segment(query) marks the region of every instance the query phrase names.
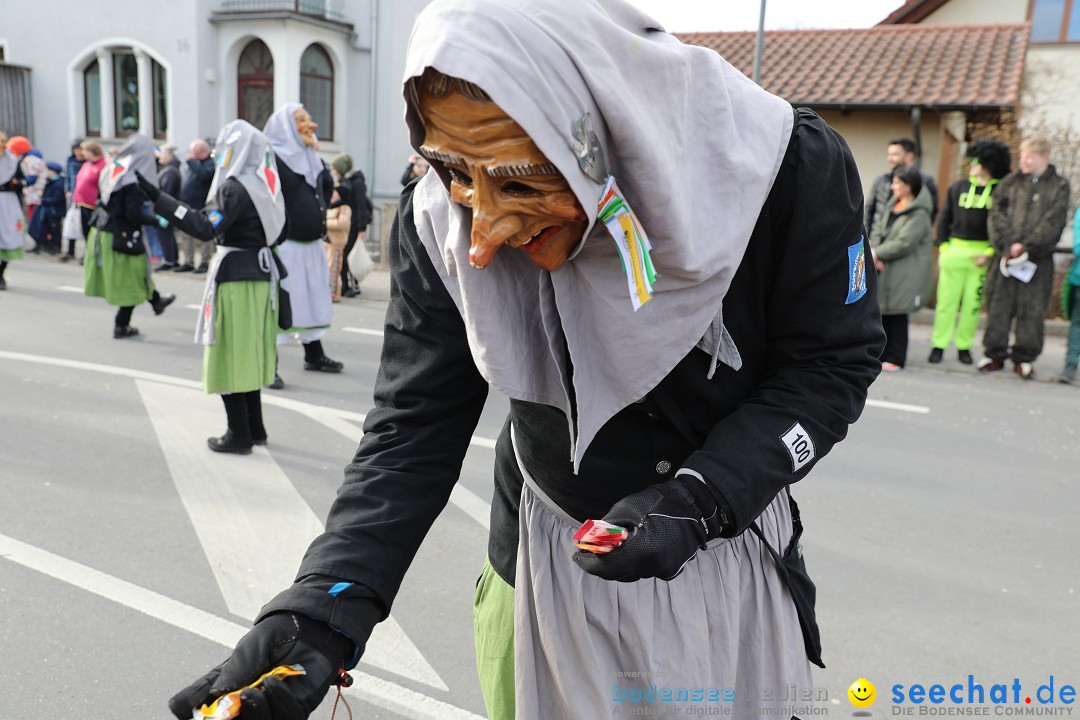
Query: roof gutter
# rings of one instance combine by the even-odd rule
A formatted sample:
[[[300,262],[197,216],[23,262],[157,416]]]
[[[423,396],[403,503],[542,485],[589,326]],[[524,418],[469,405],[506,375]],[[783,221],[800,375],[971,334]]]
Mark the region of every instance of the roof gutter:
[[[888,110],[910,112],[915,108],[925,111],[945,112],[950,111],[977,111],[1011,109],[1015,109],[1015,103],[990,104],[925,104],[913,105],[909,103],[874,103],[801,100],[789,99],[788,101],[792,106],[844,111],[865,110],[883,111]]]

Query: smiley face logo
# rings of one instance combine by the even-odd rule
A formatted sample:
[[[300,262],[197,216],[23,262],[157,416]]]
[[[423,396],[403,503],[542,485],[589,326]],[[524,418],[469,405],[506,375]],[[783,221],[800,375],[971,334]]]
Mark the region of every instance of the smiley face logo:
[[[876,698],[876,688],[872,683],[864,678],[860,678],[849,687],[848,692],[848,697],[853,706],[860,708],[866,708],[873,704]]]

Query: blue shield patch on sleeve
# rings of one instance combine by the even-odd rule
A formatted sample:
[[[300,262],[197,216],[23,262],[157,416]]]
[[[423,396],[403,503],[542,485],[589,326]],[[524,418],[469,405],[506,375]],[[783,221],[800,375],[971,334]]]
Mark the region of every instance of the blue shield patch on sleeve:
[[[864,235],[858,242],[848,248],[849,269],[848,276],[848,290],[845,304],[851,304],[862,298],[867,293],[866,261],[864,247]]]
[[[224,216],[218,209],[212,209],[207,214],[207,218],[210,222],[213,228],[216,230],[224,220]]]

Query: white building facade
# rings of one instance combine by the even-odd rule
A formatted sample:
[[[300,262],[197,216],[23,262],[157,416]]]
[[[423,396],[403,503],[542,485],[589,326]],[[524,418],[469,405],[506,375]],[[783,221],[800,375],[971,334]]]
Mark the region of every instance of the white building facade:
[[[373,235],[382,235],[400,188],[400,178],[410,153],[401,88],[405,52],[414,19],[430,0],[52,0],[33,2],[0,0],[0,51],[5,62],[31,68],[32,141],[51,160],[63,161],[74,138],[94,137],[107,147],[117,146],[134,131],[179,147],[182,154],[194,138],[213,140],[223,125],[239,116],[261,128],[271,111],[287,102],[303,102],[319,125],[320,150],[327,159],[346,151],[365,175],[377,210]]]

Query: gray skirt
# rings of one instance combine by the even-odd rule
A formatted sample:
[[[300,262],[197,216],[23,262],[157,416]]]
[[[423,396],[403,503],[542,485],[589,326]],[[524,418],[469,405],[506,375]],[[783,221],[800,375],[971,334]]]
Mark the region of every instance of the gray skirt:
[[[580,523],[558,508],[537,485],[518,457],[524,481],[519,514],[519,548],[515,584],[515,663],[517,720],[545,720],[649,713],[694,715],[714,706],[736,716],[770,707],[778,715],[804,714],[813,704],[812,678],[795,606],[770,554],[753,533],[712,541],[671,581],[651,579],[631,583],[609,582],[581,571],[570,559],[576,549],[571,538]],[[786,547],[793,528],[786,493],[780,493],[756,520],[769,542],[779,549]]]

